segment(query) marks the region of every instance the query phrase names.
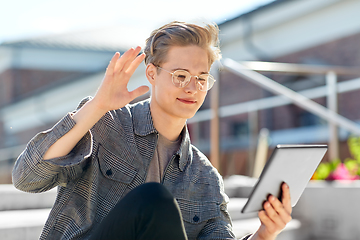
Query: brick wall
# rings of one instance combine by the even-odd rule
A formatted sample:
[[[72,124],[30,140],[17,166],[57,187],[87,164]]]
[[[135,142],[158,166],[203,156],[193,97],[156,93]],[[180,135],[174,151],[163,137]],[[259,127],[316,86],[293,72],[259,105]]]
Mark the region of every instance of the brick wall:
[[[11,103],[17,100],[24,98],[33,94],[38,91],[49,88],[49,87],[70,81],[85,74],[81,72],[63,71],[51,71],[32,69],[9,69],[0,74],[0,107]]]
[[[359,46],[360,38],[360,33],[348,37],[336,40],[314,47],[274,59],[275,62],[298,63],[303,63],[320,62],[324,64],[360,68],[360,50]],[[339,112],[342,115],[352,120],[360,120],[360,112],[358,109],[358,103],[360,100],[360,91],[356,89],[356,91],[339,94],[338,98]],[[338,79],[339,82],[360,77],[360,76],[339,76]],[[326,99],[324,98],[316,101],[324,105],[326,104]]]
[[[13,73],[11,69],[9,69],[1,73],[0,74],[0,107],[5,105],[11,102],[14,96],[13,91]]]

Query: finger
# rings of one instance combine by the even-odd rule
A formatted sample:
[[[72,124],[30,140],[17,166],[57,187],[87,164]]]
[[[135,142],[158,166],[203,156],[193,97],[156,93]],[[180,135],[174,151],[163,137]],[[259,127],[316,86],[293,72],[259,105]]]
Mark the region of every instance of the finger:
[[[292,210],[291,201],[290,191],[289,186],[285,183],[283,183],[282,186],[282,202],[284,207],[287,212],[287,213],[291,214]]]
[[[134,90],[130,92],[129,92],[131,100],[129,101],[131,101],[140,96],[144,94],[149,91],[149,87],[147,86],[141,86],[139,87]]]
[[[278,229],[282,229],[286,226],[287,222],[283,219],[279,213],[270,202],[265,202],[264,207],[264,211],[265,209],[266,215],[272,220],[270,221],[274,222]],[[278,199],[272,200],[273,202],[278,201],[279,203],[279,200]],[[282,209],[283,215],[285,210],[283,209],[283,211]],[[271,196],[274,198],[276,197]]]
[[[276,224],[270,219],[265,210],[261,210],[263,211],[259,211],[258,216],[262,224],[263,225],[265,226],[267,231],[271,233],[274,233],[276,230]]]
[[[268,198],[268,201],[272,206],[277,213],[280,213],[281,211],[285,211],[282,201],[281,203],[280,200],[272,195],[271,194]]]
[[[133,54],[134,50],[134,48],[131,48],[127,50],[122,56],[122,57],[117,59],[116,66],[114,70],[114,71],[119,73],[120,72],[123,70],[123,65],[124,67],[125,62],[129,60]]]
[[[137,47],[137,49],[136,47],[130,56],[129,54],[129,56],[124,63],[122,70],[127,71],[129,67],[137,57],[141,50],[141,47]]]
[[[283,223],[287,223],[291,220],[291,216],[289,212],[285,209],[283,203],[281,203],[279,199],[273,196],[269,196],[268,201],[271,204],[272,210],[273,208],[276,213],[275,215],[274,213],[274,218],[281,220],[283,222],[277,222],[282,224]]]
[[[130,75],[131,76],[135,71],[140,64],[145,58],[145,53],[142,53],[142,54],[136,57],[134,61],[132,61],[130,65],[126,71],[126,73]]]
[[[114,71],[115,66],[117,61],[118,58],[119,60],[120,53],[118,52],[116,52],[110,61],[106,70],[106,73],[104,74],[108,75],[112,75]]]

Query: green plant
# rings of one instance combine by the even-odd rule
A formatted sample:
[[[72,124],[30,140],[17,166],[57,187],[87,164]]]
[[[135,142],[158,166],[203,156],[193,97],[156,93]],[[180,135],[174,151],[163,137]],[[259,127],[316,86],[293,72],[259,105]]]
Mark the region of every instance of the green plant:
[[[360,137],[353,136],[348,138],[347,143],[352,158],[346,158],[343,163],[340,159],[335,159],[329,162],[325,162],[320,164],[312,177],[312,180],[355,180],[360,179]]]

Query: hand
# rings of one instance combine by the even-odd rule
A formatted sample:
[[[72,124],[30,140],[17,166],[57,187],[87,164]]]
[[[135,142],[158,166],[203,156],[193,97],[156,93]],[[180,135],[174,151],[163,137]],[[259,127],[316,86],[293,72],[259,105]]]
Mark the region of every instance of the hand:
[[[93,100],[96,107],[104,112],[121,108],[136,98],[146,93],[149,89],[147,86],[142,86],[130,92],[128,91],[127,86],[131,76],[132,76],[136,69],[145,57],[145,53],[138,55],[141,49],[142,48],[138,47],[134,49],[132,47],[120,57],[120,53],[116,52],[109,64],[106,70],[105,76]]]
[[[258,215],[261,222],[261,226],[255,234],[251,239],[271,240],[275,239],[278,234],[284,229],[287,223],[291,221],[292,217],[291,216],[292,209],[291,205],[291,201],[289,188],[287,184],[283,182],[282,186],[282,200],[280,203],[279,199],[271,195],[269,196],[267,201],[263,204],[265,210],[259,211]]]

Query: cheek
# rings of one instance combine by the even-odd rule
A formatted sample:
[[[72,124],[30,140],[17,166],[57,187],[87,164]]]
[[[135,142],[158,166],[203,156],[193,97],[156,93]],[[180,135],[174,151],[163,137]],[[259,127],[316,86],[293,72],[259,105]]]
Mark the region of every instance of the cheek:
[[[200,95],[200,100],[199,101],[201,102],[201,106],[202,105],[206,97],[207,93],[208,92],[203,92],[205,93],[201,92]]]
[[[161,99],[162,101],[169,102],[171,101],[171,98],[176,98],[176,94],[173,88],[173,86],[164,84],[159,84],[154,87],[154,89],[156,98],[159,100]]]

